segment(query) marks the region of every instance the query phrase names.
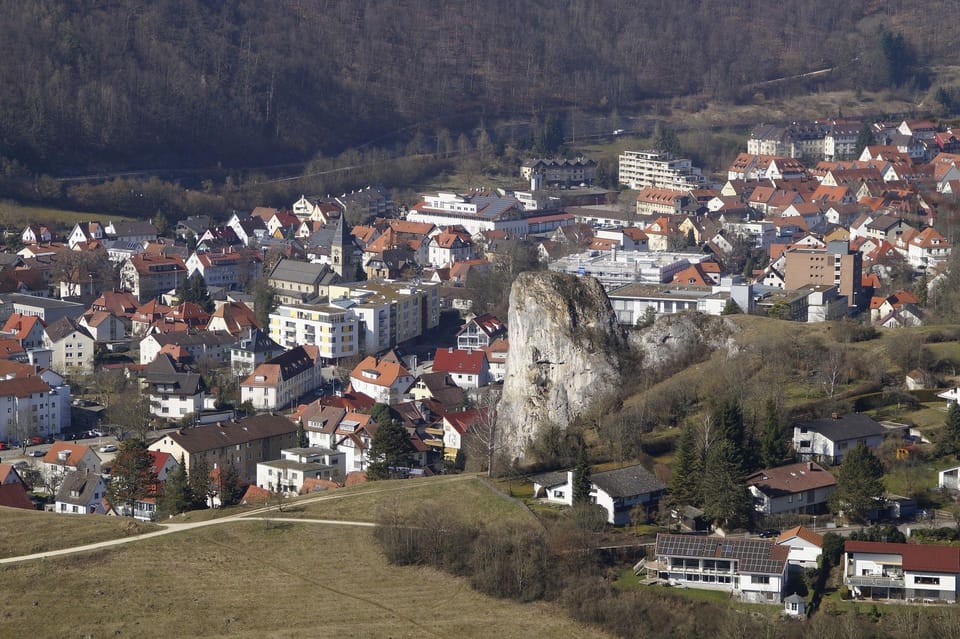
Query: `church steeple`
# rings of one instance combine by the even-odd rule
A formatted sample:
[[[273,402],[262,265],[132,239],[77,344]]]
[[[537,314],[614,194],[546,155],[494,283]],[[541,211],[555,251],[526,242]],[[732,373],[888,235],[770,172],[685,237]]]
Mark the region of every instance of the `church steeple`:
[[[331,265],[333,269],[341,278],[348,277],[353,277],[355,267],[353,263],[354,244],[350,226],[345,222],[345,215],[342,211],[337,221],[331,246]]]

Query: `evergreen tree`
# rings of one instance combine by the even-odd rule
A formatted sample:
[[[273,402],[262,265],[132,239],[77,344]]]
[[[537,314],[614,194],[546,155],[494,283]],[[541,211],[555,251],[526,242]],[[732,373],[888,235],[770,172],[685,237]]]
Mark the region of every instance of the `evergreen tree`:
[[[153,495],[157,485],[157,476],[153,466],[153,458],[149,453],[145,442],[138,438],[130,438],[123,442],[117,455],[113,462],[111,479],[108,490],[112,504],[117,508],[126,507],[132,516],[134,502]]]
[[[574,504],[590,503],[591,479],[591,471],[586,446],[581,445],[576,466],[573,472],[573,476],[572,480],[573,484],[572,489],[573,493],[572,498]]]
[[[866,147],[874,144],[874,137],[871,126],[869,122],[865,122],[861,128],[856,139],[854,156],[858,158]]]
[[[761,441],[760,454],[761,465],[765,468],[771,468],[790,463],[793,459],[786,433],[781,425],[780,418],[775,402],[768,400],[765,409],[765,422],[763,436]]]
[[[189,277],[182,281],[175,291],[180,303],[192,302],[198,304],[205,311],[209,313],[213,311],[215,306],[209,294],[205,280],[197,270]]]
[[[220,468],[219,479],[219,494],[222,507],[238,504],[243,495],[244,487],[237,468],[232,460]]]
[[[371,480],[379,480],[391,478],[397,475],[397,468],[409,467],[411,459],[411,447],[407,431],[399,421],[391,417],[384,417],[381,411],[381,416],[385,421],[377,421],[378,425],[377,431],[372,438],[369,451],[369,462],[367,470],[367,477]]]
[[[309,446],[309,440],[302,421],[298,425],[297,432],[297,436],[298,446],[305,448]]]
[[[204,457],[197,455],[192,461],[188,476],[189,494],[192,500],[192,509],[203,509],[209,507],[210,485],[210,465]]]
[[[834,510],[842,511],[847,517],[856,522],[864,522],[870,510],[881,506],[884,490],[882,466],[880,460],[861,442],[857,447],[845,455],[839,473],[836,492],[834,494]]]
[[[956,455],[960,454],[960,405],[954,401],[949,404],[945,425],[938,443],[938,450],[941,455],[945,455],[949,454]]]
[[[698,449],[696,435],[692,426],[688,423],[683,430],[678,445],[673,466],[670,485],[670,493],[673,503],[679,506],[689,505],[698,507],[702,502],[702,473],[703,467],[701,455]]]
[[[253,287],[254,305],[254,309],[259,326],[264,330],[269,329],[269,314],[275,310],[277,305],[276,294],[276,290],[268,284],[266,276],[258,279]]]
[[[653,146],[658,151],[665,152],[675,157],[679,156],[681,152],[679,141],[675,131],[671,128],[662,126],[658,123],[655,127],[653,138]]]
[[[753,509],[752,498],[743,481],[743,474],[740,469],[738,453],[729,440],[722,439],[712,445],[707,454],[703,477],[703,511],[708,518],[722,526],[733,528],[745,527],[749,524]]]
[[[158,502],[158,516],[163,519],[186,511],[191,508],[193,501],[187,474],[184,468],[184,459],[182,455],[178,466],[170,471],[164,483],[163,492]]]

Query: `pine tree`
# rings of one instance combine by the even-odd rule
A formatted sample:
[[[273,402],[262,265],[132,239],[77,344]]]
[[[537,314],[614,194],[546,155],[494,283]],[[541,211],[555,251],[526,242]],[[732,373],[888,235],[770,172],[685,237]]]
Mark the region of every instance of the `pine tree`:
[[[765,409],[765,423],[760,452],[761,465],[765,468],[773,468],[790,462],[793,458],[785,432],[781,424],[779,414],[775,402],[768,400]]]
[[[581,445],[576,466],[573,472],[573,477],[572,496],[573,504],[590,503],[590,493],[592,484],[591,479],[591,471],[586,446]]]
[[[192,509],[203,509],[209,507],[210,485],[210,467],[207,461],[204,457],[197,455],[192,461],[188,476],[189,493],[192,499]]]
[[[397,476],[397,468],[409,467],[411,459],[411,447],[408,434],[402,424],[397,420],[391,417],[386,417],[384,422],[378,422],[378,428],[371,441],[369,452],[369,463],[367,469],[367,477],[371,480],[379,480],[391,478]]]
[[[882,501],[884,490],[882,466],[880,460],[861,442],[858,446],[844,456],[838,477],[837,488],[834,494],[834,507],[852,520],[859,523],[866,521],[869,511],[880,506]]]
[[[309,440],[302,421],[298,425],[297,432],[297,436],[298,446],[304,448],[309,447]]]
[[[157,476],[153,466],[153,460],[144,441],[137,438],[131,438],[124,441],[113,463],[111,481],[109,485],[109,493],[112,504],[116,507],[126,507],[132,516],[134,502],[153,495],[157,482]]]
[[[960,454],[960,405],[954,401],[949,404],[945,425],[941,435],[938,447],[940,454],[944,455],[949,454],[957,455]]]
[[[688,505],[699,506],[702,502],[702,473],[703,467],[701,455],[698,449],[696,435],[692,426],[688,424],[684,427],[679,441],[673,466],[670,487],[670,493],[673,503],[680,506]]]
[[[170,471],[164,483],[163,492],[158,502],[158,516],[163,519],[187,511],[192,505],[193,501],[187,474],[184,468],[184,459],[182,455],[179,465]]]
[[[220,468],[219,479],[219,494],[222,507],[238,504],[243,495],[243,485],[237,468],[232,460]]]
[[[743,475],[739,466],[739,456],[730,441],[721,439],[708,450],[703,476],[703,509],[706,516],[711,520],[725,527],[735,528],[744,527],[749,524],[753,509],[751,496],[743,481]]]

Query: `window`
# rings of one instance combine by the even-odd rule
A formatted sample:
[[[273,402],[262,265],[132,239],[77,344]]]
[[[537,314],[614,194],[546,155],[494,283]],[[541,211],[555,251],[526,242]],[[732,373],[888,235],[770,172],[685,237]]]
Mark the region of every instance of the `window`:
[[[763,575],[753,575],[751,578],[753,584],[769,584],[770,582],[769,576]]]
[[[915,576],[914,580],[915,584],[932,585],[940,585],[940,577]]]

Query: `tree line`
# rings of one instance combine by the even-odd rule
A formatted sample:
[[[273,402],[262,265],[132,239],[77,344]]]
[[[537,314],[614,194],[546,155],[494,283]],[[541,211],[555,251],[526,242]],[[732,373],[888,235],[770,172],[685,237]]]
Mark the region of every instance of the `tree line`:
[[[186,0],[149,3],[98,0],[79,7],[47,0],[24,3],[0,2],[0,46],[6,62],[0,66],[0,155],[23,162],[37,172],[71,172],[105,167],[206,166],[253,158],[261,165],[307,158],[319,149],[330,156],[360,145],[388,146],[397,141],[454,139],[483,120],[546,116],[566,107],[599,112],[634,109],[647,97],[701,94],[713,99],[736,99],[752,83],[826,67],[838,67],[831,81],[847,86],[882,87],[911,83],[915,64],[955,62],[950,32],[936,16],[949,14],[949,1],[889,2],[881,9],[867,0],[840,3],[812,0],[799,7],[750,1],[733,8],[719,0],[679,4],[658,0],[638,8],[610,0],[586,4],[571,1],[516,3],[493,0],[479,9],[453,3],[300,0],[294,3],[244,1],[226,4]],[[885,29],[887,13],[898,14],[897,32]]]

